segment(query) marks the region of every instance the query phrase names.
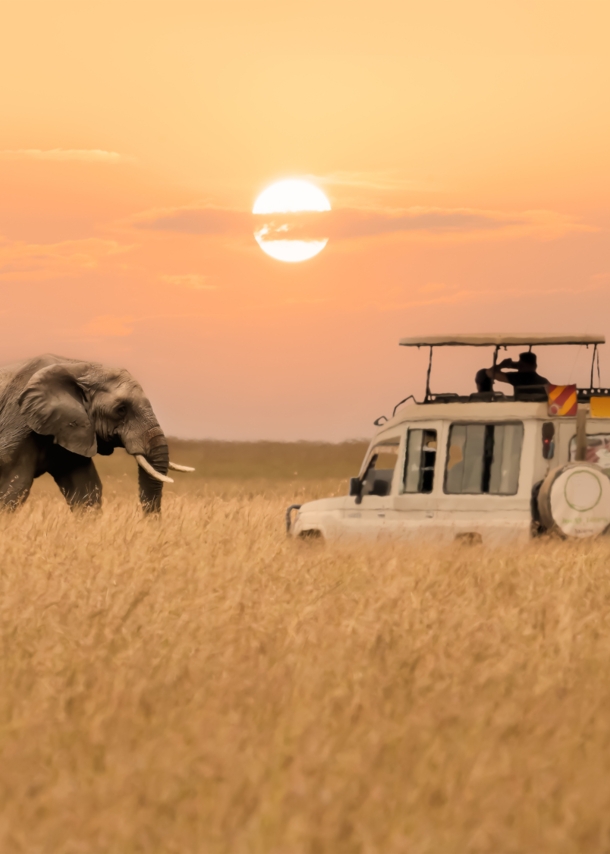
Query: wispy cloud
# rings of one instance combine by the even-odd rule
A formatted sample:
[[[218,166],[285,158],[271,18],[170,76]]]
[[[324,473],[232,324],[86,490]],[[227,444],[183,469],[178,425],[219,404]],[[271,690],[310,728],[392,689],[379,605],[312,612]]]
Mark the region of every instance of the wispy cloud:
[[[217,286],[209,282],[209,277],[201,274],[179,274],[175,275],[165,275],[161,276],[162,281],[175,286],[182,287],[194,290],[216,290]]]
[[[254,215],[249,212],[208,206],[192,206],[149,211],[138,215],[131,220],[131,224],[137,228],[189,234],[212,235],[235,235],[246,234],[252,230],[253,219]]]
[[[423,182],[419,180],[405,178],[391,171],[337,171],[323,175],[313,175],[309,176],[313,182],[332,187],[342,187],[368,190],[385,191],[417,191],[434,189],[432,182]]]
[[[45,244],[31,244],[21,241],[10,241],[0,237],[0,279],[45,279],[60,275],[73,275],[96,269],[106,257],[124,252],[130,248],[116,242],[94,238]]]
[[[0,158],[7,159],[25,159],[47,161],[76,161],[115,164],[133,159],[117,152],[98,149],[18,149],[0,150]]]
[[[595,293],[601,290],[605,290],[602,283],[593,283],[586,285],[580,283],[573,286],[554,286],[533,288],[529,286],[504,288],[500,287],[482,288],[462,288],[458,286],[432,285],[424,285],[409,299],[385,304],[383,307],[376,306],[379,311],[386,312],[426,306],[448,304],[461,304],[472,301],[501,302],[510,299],[521,299],[526,294],[528,298],[547,297],[551,295],[575,297],[578,295]]]
[[[139,215],[130,222],[135,228],[207,236],[218,235],[246,239],[255,231],[267,240],[318,240],[330,238],[334,241],[358,240],[393,235],[435,239],[444,238],[480,239],[486,236],[535,236],[543,238],[553,238],[568,232],[591,229],[567,216],[551,211],[529,211],[510,213],[486,210],[461,208],[418,207],[402,208],[381,207],[377,208],[345,207],[326,212],[307,212],[287,214],[254,215],[246,211],[217,208],[206,205],[151,211]]]
[[[509,216],[482,211],[462,210],[427,209],[416,208],[403,210],[381,209],[362,209],[344,208],[328,212],[273,215],[258,218],[265,221],[265,239],[287,239],[314,240],[326,238],[345,240],[408,232],[449,233],[468,233],[506,228],[524,223],[523,217]]]

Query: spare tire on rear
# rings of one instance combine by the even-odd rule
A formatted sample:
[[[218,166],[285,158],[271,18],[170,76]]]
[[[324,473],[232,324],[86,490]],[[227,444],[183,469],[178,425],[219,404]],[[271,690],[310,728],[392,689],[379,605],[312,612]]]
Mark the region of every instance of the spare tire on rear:
[[[610,527],[610,479],[603,469],[596,465],[586,462],[573,462],[551,470],[543,481],[539,491],[537,501],[541,524],[545,530],[557,533],[566,538],[593,538],[606,532]]]

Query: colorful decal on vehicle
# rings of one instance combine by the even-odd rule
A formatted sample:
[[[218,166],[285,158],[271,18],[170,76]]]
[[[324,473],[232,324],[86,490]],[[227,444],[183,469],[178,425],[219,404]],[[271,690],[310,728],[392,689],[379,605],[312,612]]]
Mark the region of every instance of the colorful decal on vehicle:
[[[610,418],[610,396],[601,397],[594,397],[596,396],[590,398],[590,414],[592,418]]]
[[[548,414],[552,416],[576,416],[578,406],[577,399],[577,387],[575,384],[571,385],[559,385],[547,384],[548,406]]]

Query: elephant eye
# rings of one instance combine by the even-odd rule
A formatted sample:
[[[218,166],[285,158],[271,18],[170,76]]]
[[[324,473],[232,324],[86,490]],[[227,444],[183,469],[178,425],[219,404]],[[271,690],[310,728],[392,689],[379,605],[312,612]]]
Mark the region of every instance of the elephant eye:
[[[125,404],[120,404],[116,407],[115,412],[115,414],[119,417],[123,417],[126,413],[127,412],[127,408]]]

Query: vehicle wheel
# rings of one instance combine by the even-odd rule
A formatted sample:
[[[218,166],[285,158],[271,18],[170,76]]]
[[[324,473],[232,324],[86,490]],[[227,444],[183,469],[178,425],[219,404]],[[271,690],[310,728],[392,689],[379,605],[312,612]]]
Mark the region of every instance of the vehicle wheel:
[[[531,533],[532,537],[536,537],[545,533],[545,529],[541,520],[538,502],[539,493],[544,481],[540,481],[533,485],[530,499],[531,521]]]
[[[566,464],[550,471],[540,486],[537,501],[538,510],[541,524],[546,531],[555,532],[565,538],[592,538],[603,534],[610,526],[610,479],[599,466],[584,461]]]
[[[314,543],[322,543],[324,539],[321,531],[316,529],[309,529],[301,532],[298,536],[299,540],[303,542]]]
[[[478,545],[482,545],[483,541],[482,535],[479,532],[469,531],[467,532],[462,532],[455,535],[455,541],[457,544],[471,546]]]

